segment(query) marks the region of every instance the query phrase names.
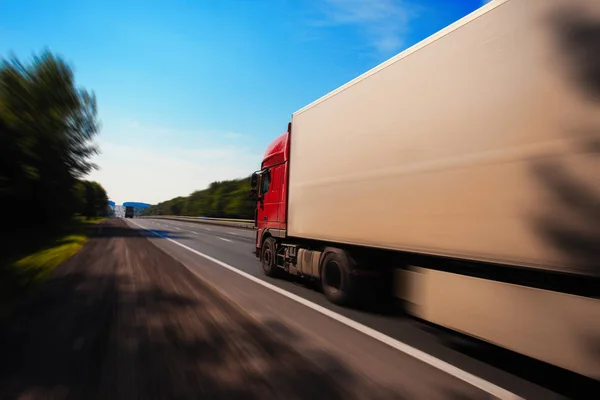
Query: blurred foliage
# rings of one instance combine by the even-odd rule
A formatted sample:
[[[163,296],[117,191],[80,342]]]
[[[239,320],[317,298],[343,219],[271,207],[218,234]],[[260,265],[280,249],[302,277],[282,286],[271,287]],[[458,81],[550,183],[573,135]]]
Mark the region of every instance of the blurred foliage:
[[[197,191],[186,197],[177,197],[167,201],[153,205],[144,210],[143,215],[170,215],[193,216],[201,216],[217,218],[227,218],[254,219],[254,211],[257,203],[248,197],[248,191],[250,188],[250,179],[246,178],[216,182],[212,182],[207,189]]]
[[[79,180],[96,167],[89,158],[98,152],[92,141],[99,129],[96,100],[94,94],[76,86],[72,70],[64,61],[48,52],[44,52],[39,56],[35,56],[30,64],[24,64],[17,59],[0,60],[0,207],[4,210],[11,210],[16,218],[9,218],[0,230],[9,231],[43,223],[48,226],[65,223],[77,212],[91,217],[107,213],[108,204],[105,191],[98,183]]]
[[[76,207],[74,211],[89,219],[91,218],[108,216],[109,212],[107,194],[105,190],[99,183],[92,181],[80,181],[75,185],[76,199]]]

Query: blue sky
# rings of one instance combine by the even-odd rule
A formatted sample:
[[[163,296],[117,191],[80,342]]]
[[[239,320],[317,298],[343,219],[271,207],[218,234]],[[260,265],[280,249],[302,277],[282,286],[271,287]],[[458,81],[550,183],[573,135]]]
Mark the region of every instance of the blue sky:
[[[128,200],[153,203],[204,188],[212,181],[246,176],[259,167],[261,157],[267,144],[285,129],[293,112],[480,7],[482,0],[191,0],[88,1],[84,0],[0,0],[0,56],[14,54],[23,60],[46,48],[62,56],[74,67],[78,84],[96,92],[103,129],[97,139],[103,153],[95,160],[102,168],[89,176],[99,181],[118,205]]]

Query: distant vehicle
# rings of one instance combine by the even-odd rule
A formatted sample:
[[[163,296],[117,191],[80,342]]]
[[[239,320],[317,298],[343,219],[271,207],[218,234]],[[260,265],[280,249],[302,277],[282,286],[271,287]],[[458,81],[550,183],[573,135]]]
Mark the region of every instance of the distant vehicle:
[[[589,144],[599,138],[598,102],[594,103],[590,94],[597,75],[592,74],[598,54],[586,32],[600,24],[600,0],[496,0],[458,22],[294,113],[287,130],[267,147],[259,170],[252,175],[250,195],[257,200],[255,252],[267,277],[287,273],[319,282],[326,297],[337,305],[364,300],[362,289],[380,288],[401,299],[412,316],[596,379],[600,379],[600,281],[597,195],[600,191],[600,159]]]
[[[126,206],[125,211],[125,218],[134,218],[134,207],[132,206]]]

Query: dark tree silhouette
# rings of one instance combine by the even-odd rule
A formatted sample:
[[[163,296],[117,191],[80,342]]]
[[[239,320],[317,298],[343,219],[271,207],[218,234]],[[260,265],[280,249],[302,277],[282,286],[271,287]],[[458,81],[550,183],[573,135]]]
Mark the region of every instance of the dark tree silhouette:
[[[44,52],[29,64],[24,64],[16,58],[1,61],[0,66],[0,207],[4,210],[27,210],[18,213],[19,219],[12,224],[8,221],[0,229],[9,231],[16,226],[26,226],[34,221],[56,224],[66,220],[77,210],[79,201],[76,188],[79,179],[96,167],[89,158],[99,151],[91,141],[98,132],[99,126],[95,95],[76,86],[73,71],[63,60],[48,52]]]

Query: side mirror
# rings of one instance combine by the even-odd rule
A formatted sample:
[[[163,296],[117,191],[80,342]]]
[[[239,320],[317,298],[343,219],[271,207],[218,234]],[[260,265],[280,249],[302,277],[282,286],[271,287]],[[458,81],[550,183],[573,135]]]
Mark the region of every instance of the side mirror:
[[[248,196],[253,200],[257,200],[258,198],[258,193],[256,189],[250,189],[248,192]]]
[[[258,174],[255,172],[254,172],[251,177],[250,187],[255,188],[257,187],[258,179]]]

